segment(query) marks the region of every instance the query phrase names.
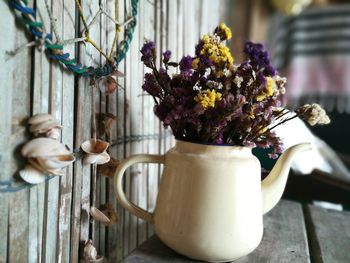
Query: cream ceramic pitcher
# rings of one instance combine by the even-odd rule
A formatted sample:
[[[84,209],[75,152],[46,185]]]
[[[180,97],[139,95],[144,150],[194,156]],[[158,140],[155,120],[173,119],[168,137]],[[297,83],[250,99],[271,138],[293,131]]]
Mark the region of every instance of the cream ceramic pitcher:
[[[294,146],[286,150],[279,159],[267,178],[261,182],[261,167],[259,161],[251,152],[251,148],[232,146],[216,146],[177,141],[175,147],[171,149],[164,155],[151,155],[145,154],[132,156],[122,161],[117,170],[114,179],[114,185],[118,199],[122,206],[134,215],[154,224],[155,233],[164,243],[177,252],[190,258],[212,262],[222,262],[235,260],[252,252],[260,243],[263,233],[263,215],[273,208],[281,198],[287,179],[292,158],[298,152],[310,149],[311,145],[307,143]],[[122,187],[123,174],[128,167],[136,163],[164,163],[164,168],[154,214],[148,212],[129,201],[126,197]]]

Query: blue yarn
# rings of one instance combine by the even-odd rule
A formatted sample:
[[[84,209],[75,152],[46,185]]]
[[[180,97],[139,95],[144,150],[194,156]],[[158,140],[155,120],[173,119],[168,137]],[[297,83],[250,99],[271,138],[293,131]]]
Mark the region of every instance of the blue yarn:
[[[36,15],[36,14],[34,10],[28,7],[25,7],[17,3],[16,1],[12,0],[10,1],[10,5],[22,13],[29,14],[33,16],[35,19]]]
[[[6,182],[0,182],[0,185],[7,185],[6,188],[1,188],[0,186],[0,193],[7,193],[16,192],[22,190],[26,188],[30,188],[36,185],[37,184],[31,184],[24,182],[24,184],[19,186],[11,186],[12,183],[14,183],[14,180],[12,180],[11,183],[7,184]],[[57,176],[47,176],[47,178],[45,179],[45,183],[46,182],[56,177]]]
[[[65,65],[66,68],[72,71],[77,74],[81,75],[85,77],[100,77],[109,75],[112,71],[113,68],[108,61],[103,67],[93,69],[95,68],[90,69],[80,64],[73,65],[72,62],[73,60],[75,64],[75,59],[69,59],[70,55],[68,52],[62,55],[58,55],[53,53],[54,51],[53,47],[47,46],[49,59],[51,58]],[[138,3],[138,0],[132,0],[132,13],[135,19],[129,23],[126,27],[125,31],[127,34],[126,39],[122,40],[118,46],[118,52],[114,60],[115,64],[118,65],[125,57],[129,49],[129,44],[132,40],[134,31],[136,24],[136,19]],[[25,18],[25,15],[32,15],[35,19],[36,15],[36,11],[29,7],[21,0],[9,0],[10,6],[21,13],[23,18]],[[36,38],[41,39],[45,36],[45,40],[52,42],[52,34],[47,34],[44,36],[42,32],[32,25],[28,25],[29,30]],[[45,43],[49,45],[49,42]]]

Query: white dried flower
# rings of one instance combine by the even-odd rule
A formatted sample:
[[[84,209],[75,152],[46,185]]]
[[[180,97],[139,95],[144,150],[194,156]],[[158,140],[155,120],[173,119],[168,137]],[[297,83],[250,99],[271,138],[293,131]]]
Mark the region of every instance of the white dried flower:
[[[256,74],[254,70],[252,70],[252,74],[254,81],[256,78]]]
[[[210,69],[212,68],[207,67],[209,68],[206,68],[204,75],[205,79],[206,78],[210,75],[212,70]]]
[[[213,36],[213,42],[216,44],[220,44],[221,41],[220,36],[219,36],[215,33]]]
[[[282,84],[286,84],[287,80],[287,78],[285,77],[281,77],[278,75],[274,77],[275,81],[281,83]]]
[[[311,126],[318,124],[322,125],[323,124],[328,124],[330,123],[330,119],[323,108],[318,104],[315,103],[311,105],[307,104],[295,110],[299,115],[300,117],[301,118],[308,122]]]
[[[200,87],[198,82],[193,86],[193,90],[199,91],[202,89],[201,85]]]
[[[226,68],[223,70],[223,72],[224,76],[229,77],[233,76],[232,75],[232,72]]]
[[[250,78],[247,84],[247,86],[249,86],[255,81],[251,78]]]
[[[286,90],[285,87],[285,83],[286,85],[287,79],[285,77],[281,77],[277,75],[277,76],[274,77],[275,82],[278,88],[276,91],[276,95],[283,94],[285,94]]]
[[[222,83],[210,80],[206,83],[209,88],[215,89],[219,89],[219,90],[223,88],[223,84]]]
[[[235,85],[239,88],[241,87],[241,84],[243,81],[244,80],[243,77],[236,75],[233,81]]]

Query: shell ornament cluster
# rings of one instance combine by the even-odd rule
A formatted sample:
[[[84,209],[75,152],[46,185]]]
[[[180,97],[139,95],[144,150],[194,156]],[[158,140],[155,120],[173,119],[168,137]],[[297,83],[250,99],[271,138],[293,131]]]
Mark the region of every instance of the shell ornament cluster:
[[[29,131],[33,134],[34,138],[25,144],[21,150],[21,155],[27,159],[27,163],[24,169],[19,172],[20,177],[26,182],[30,184],[38,184],[46,181],[48,176],[60,176],[64,175],[64,169],[76,160],[75,154],[68,149],[69,148],[60,142],[60,130],[63,128],[57,120],[52,115],[44,113],[40,113],[35,115],[28,120]],[[100,139],[92,138],[82,143],[81,148],[81,152],[83,155],[83,163],[87,165],[92,164],[102,165],[108,163],[111,159],[107,151],[109,143]]]

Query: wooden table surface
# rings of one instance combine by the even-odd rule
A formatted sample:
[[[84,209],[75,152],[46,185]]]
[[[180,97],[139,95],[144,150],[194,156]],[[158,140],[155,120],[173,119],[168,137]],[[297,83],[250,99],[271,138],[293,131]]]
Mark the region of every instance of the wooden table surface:
[[[271,212],[264,216],[264,234],[263,239],[258,248],[253,252],[247,256],[235,261],[235,263],[302,263],[307,262],[318,263],[322,262],[331,263],[350,263],[350,212],[330,210],[310,205],[303,206],[299,203],[286,200],[282,200]],[[189,259],[182,256],[173,251],[165,245],[154,235],[126,257],[123,263],[153,263],[174,262],[178,263],[187,262],[201,262]]]

